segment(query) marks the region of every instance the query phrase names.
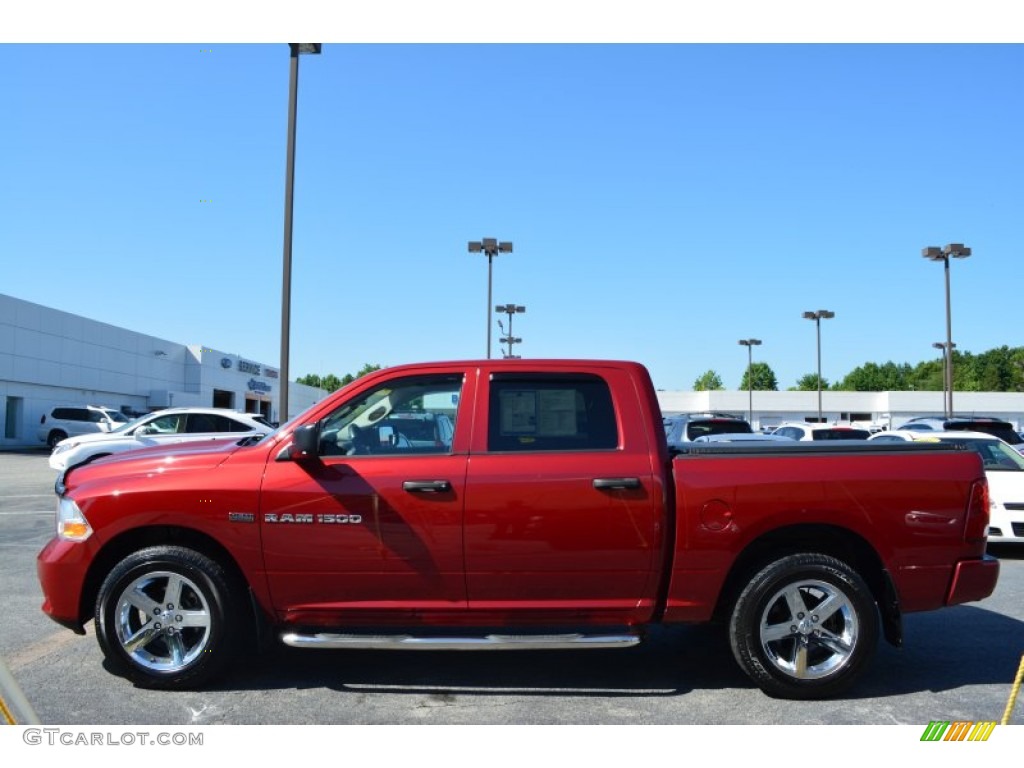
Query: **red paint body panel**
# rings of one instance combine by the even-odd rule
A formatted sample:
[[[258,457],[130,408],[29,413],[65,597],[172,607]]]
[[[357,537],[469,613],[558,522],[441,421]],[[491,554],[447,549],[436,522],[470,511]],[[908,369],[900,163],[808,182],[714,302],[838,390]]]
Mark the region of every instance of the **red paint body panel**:
[[[644,367],[630,362],[563,360],[490,360],[401,366],[378,371],[358,379],[254,446],[223,442],[139,451],[73,469],[67,476],[65,497],[76,502],[95,532],[84,544],[52,540],[37,557],[45,611],[60,622],[77,627],[91,615],[90,595],[83,596],[88,569],[114,547],[143,531],[174,530],[209,541],[230,554],[268,618],[281,627],[601,626],[704,621],[711,617],[730,571],[749,549],[770,537],[812,526],[856,539],[890,575],[903,611],[924,610],[986,597],[995,587],[999,564],[984,560],[984,542],[963,541],[971,485],[985,480],[976,454],[959,452],[791,455],[767,449],[669,458],[654,388]],[[291,457],[294,429],[318,423],[341,406],[395,377],[461,373],[454,439],[447,454]],[[525,372],[545,376],[590,374],[606,381],[614,405],[617,445],[596,450],[488,450],[489,405],[494,377]],[[409,491],[406,482],[444,480],[448,490],[426,494]],[[636,485],[609,489],[593,481],[624,477]]]

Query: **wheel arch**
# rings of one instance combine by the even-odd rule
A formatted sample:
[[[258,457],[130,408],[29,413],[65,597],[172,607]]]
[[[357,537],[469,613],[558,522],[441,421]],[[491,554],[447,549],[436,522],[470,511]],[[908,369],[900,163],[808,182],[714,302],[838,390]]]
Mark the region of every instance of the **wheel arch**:
[[[243,591],[251,593],[250,587],[242,569],[237,561],[226,547],[209,535],[197,530],[178,526],[147,526],[127,531],[107,542],[94,558],[84,581],[79,603],[79,613],[84,623],[92,616],[101,585],[113,568],[131,553],[153,546],[169,545],[192,549],[218,562]],[[251,621],[257,621],[256,602],[251,598],[242,609]]]
[[[902,644],[902,623],[898,597],[890,575],[877,551],[865,538],[847,528],[822,524],[791,525],[769,532],[751,542],[736,559],[725,580],[714,613],[715,621],[727,621],[732,608],[743,589],[758,572],[770,563],[788,555],[804,552],[829,555],[845,562],[861,576],[867,584],[879,608],[884,636],[888,642],[898,647]]]

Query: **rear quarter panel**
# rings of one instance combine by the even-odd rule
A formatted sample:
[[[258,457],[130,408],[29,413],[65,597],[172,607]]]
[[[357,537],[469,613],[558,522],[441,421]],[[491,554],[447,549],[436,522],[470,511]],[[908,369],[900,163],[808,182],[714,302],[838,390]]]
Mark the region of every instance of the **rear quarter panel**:
[[[830,526],[859,537],[872,548],[893,578],[904,612],[941,607],[957,560],[983,555],[984,543],[967,545],[963,538],[971,484],[984,477],[978,457],[970,452],[869,452],[797,454],[769,449],[732,455],[687,455],[673,459],[675,495],[678,513],[673,564],[666,606],[666,621],[702,621],[710,617],[727,574],[741,552],[770,533],[802,526]]]

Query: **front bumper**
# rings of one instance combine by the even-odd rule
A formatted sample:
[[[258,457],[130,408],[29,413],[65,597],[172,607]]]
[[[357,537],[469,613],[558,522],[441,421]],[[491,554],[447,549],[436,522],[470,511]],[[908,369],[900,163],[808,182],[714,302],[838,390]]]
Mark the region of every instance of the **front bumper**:
[[[83,615],[81,598],[90,559],[89,547],[81,543],[71,542],[54,537],[50,540],[37,557],[37,573],[44,596],[42,611],[56,622],[80,634],[85,634],[83,625],[87,617]]]

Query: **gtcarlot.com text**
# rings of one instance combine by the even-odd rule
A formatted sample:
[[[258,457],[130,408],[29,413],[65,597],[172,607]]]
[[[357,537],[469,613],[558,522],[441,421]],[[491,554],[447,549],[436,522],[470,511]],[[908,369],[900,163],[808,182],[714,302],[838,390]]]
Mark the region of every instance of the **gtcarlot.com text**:
[[[23,740],[27,745],[70,746],[203,746],[204,733],[174,732],[129,731],[123,732],[97,731],[49,727],[45,728],[26,728],[23,734]]]

